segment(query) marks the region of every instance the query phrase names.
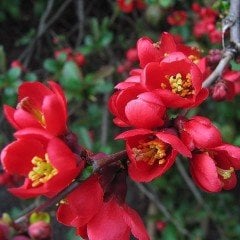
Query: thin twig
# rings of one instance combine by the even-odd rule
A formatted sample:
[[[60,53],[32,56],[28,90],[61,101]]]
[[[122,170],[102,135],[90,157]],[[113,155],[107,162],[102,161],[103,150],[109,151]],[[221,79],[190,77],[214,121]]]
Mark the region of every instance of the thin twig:
[[[47,209],[51,206],[57,204],[60,200],[64,199],[67,195],[79,186],[82,182],[81,177],[81,172],[80,175],[69,185],[54,197],[45,201],[45,202],[37,207],[32,209],[22,216],[18,218],[13,223],[18,224],[22,222],[27,221],[29,216],[34,212],[39,212],[43,211]],[[94,166],[94,173],[98,172],[99,170],[109,164],[120,160],[126,157],[126,150],[119,152],[108,156],[100,160],[94,161],[94,156],[88,157],[90,161],[92,157],[92,162]],[[97,164],[94,163],[97,162]]]
[[[138,183],[135,183],[139,190],[151,201],[155,204],[159,211],[163,214],[165,218],[169,221],[177,228],[179,232],[188,237],[191,239],[193,239],[193,237],[189,231],[183,227],[181,225],[171,214],[167,209],[162,203],[152,189],[150,190],[142,184]]]
[[[185,181],[189,188],[193,194],[198,203],[202,206],[205,206],[205,203],[203,198],[199,191],[196,187],[192,180],[187,173],[180,158],[179,157],[176,161],[176,165],[179,172]]]
[[[32,41],[31,43],[25,50],[21,55],[19,58],[21,60],[25,58],[26,58],[24,62],[23,62],[25,67],[27,67],[28,64],[34,51],[36,44],[39,39],[47,30],[59,17],[65,9],[73,0],[67,0],[63,2],[63,3],[56,13],[49,19],[49,21],[44,24],[40,20],[40,23],[41,27],[38,27],[38,30],[36,36]],[[48,16],[44,14],[42,18],[40,19],[46,20]],[[47,6],[47,9],[51,8]],[[51,11],[47,12],[50,13],[50,12]],[[50,3],[49,4],[50,6]]]
[[[77,48],[80,44],[82,40],[84,33],[84,1],[82,0],[76,0],[76,12],[78,19],[78,35],[76,41],[75,48]]]

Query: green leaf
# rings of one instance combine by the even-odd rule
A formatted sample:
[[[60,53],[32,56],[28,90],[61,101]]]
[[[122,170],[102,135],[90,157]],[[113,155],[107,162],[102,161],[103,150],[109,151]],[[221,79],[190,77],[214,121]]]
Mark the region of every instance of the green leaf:
[[[58,69],[58,66],[56,60],[52,59],[46,59],[43,64],[44,68],[51,73],[56,73]]]
[[[160,5],[161,6],[164,8],[168,8],[174,5],[175,1],[173,0],[158,0],[158,2]]]
[[[232,70],[239,71],[240,71],[240,64],[235,62],[236,61],[232,61],[230,62],[231,64]]]
[[[93,143],[91,137],[90,139],[90,135],[88,129],[87,129],[84,127],[80,127],[78,130],[78,135],[83,146],[84,146],[89,149],[92,149]]]
[[[175,227],[174,228],[171,224],[167,224],[167,226],[162,233],[162,240],[169,240],[169,239],[173,240],[177,240],[179,239],[177,235]]]
[[[30,81],[36,81],[37,79],[37,75],[34,73],[28,72],[30,73],[27,73],[24,77],[25,80]]]
[[[13,68],[12,68],[8,71],[7,76],[10,82],[14,82],[15,81],[20,77],[21,73],[21,69],[17,67]]]
[[[74,62],[70,61],[69,61],[65,63],[63,69],[63,78],[64,80],[69,82],[74,81],[72,82],[76,81],[79,82],[82,78],[81,73],[78,67]]]

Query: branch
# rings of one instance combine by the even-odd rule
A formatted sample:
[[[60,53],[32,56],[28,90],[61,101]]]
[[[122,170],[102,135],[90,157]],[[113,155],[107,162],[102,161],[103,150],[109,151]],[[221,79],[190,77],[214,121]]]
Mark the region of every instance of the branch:
[[[233,16],[235,20],[235,21],[231,28],[230,29],[230,41],[234,44],[238,51],[240,51],[240,1],[238,0],[231,0],[230,3],[230,12],[229,14]]]
[[[135,183],[139,190],[151,201],[155,204],[158,209],[164,216],[168,221],[172,222],[173,225],[177,228],[179,232],[188,237],[191,239],[194,239],[190,232],[188,230],[181,226],[181,224],[176,220],[162,203],[159,199],[157,195],[151,189],[151,191],[147,189],[147,187],[142,184],[138,183]]]
[[[78,34],[75,46],[75,48],[79,46],[82,40],[84,33],[84,1],[82,0],[76,0],[76,12],[78,19],[79,24],[78,25]]]
[[[24,51],[19,58],[21,60],[27,56],[28,55],[27,59],[24,62],[24,64],[25,68],[30,60],[30,59],[34,50],[34,48],[36,44],[39,39],[47,30],[59,17],[65,9],[73,0],[67,0],[63,2],[63,3],[55,14],[50,18],[48,22],[45,22],[45,21],[50,13],[51,7],[52,9],[53,0],[49,1],[47,6],[46,11],[41,18],[36,36],[31,43]]]
[[[225,69],[229,64],[232,59],[234,58],[235,54],[235,50],[231,49],[227,49],[223,55],[223,57],[220,61],[215,69],[208,77],[204,82],[203,85],[203,87],[208,87],[216,80],[220,77]]]
[[[225,33],[226,29],[230,28],[230,45],[225,49],[224,45],[224,53],[222,58],[215,69],[204,82],[203,85],[204,87],[208,87],[216,80],[220,77],[225,69],[229,64],[230,62],[240,52],[240,1],[238,0],[231,0],[230,3],[230,8],[228,17],[226,17],[223,21],[223,27],[222,31]]]
[[[30,210],[27,213],[20,217],[15,220],[14,223],[18,225],[22,222],[24,222],[28,221],[29,216],[34,212],[39,212],[43,211],[47,209],[51,206],[56,204],[63,199],[70,193],[78,187],[82,182],[81,177],[81,172],[78,177],[69,185],[54,197],[50,199],[49,199],[42,204],[37,207]],[[125,150],[124,151],[118,152],[108,156],[102,159],[96,160],[94,160],[94,156],[89,157],[89,162],[90,160],[93,165],[94,169],[93,174],[99,171],[104,167],[109,164],[116,162],[122,159],[127,157],[127,154]]]

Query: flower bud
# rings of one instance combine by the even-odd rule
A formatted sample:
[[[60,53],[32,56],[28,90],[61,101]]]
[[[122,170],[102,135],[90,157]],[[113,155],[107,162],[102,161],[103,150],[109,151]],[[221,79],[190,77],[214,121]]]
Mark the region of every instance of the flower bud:
[[[10,238],[9,234],[10,230],[8,225],[3,223],[0,223],[0,239],[3,240],[9,240]]]
[[[226,100],[228,92],[227,86],[224,81],[220,81],[218,82],[212,87],[211,92],[212,98],[217,101],[221,101]]]
[[[28,230],[28,234],[29,234],[31,238],[33,238],[37,240],[42,240],[49,239],[51,234],[51,228],[49,224],[43,221],[39,221],[39,222],[34,223],[29,226]]]

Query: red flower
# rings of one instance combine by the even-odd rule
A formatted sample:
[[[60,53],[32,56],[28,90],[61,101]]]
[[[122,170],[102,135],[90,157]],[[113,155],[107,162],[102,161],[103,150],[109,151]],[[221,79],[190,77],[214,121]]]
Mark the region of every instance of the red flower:
[[[148,63],[153,62],[159,62],[165,57],[174,52],[181,52],[189,58],[192,62],[197,63],[200,57],[200,53],[198,49],[193,47],[190,47],[180,43],[176,43],[173,36],[170,34],[166,32],[164,32],[161,37],[160,41],[155,43],[152,40],[147,37],[140,38],[137,43],[137,47],[138,55],[140,61],[140,65],[143,69]]]
[[[26,134],[27,128],[21,138],[21,132],[16,134],[18,138],[17,140],[5,147],[1,153],[1,159],[4,169],[7,173],[19,175],[25,177],[25,182],[20,188],[9,188],[10,192],[19,197],[26,198],[42,195],[49,197],[51,197],[55,195],[72,182],[72,181],[80,172],[83,167],[83,160],[77,166],[77,157],[62,141],[57,138],[48,137],[48,139],[45,134],[41,135],[36,134],[36,137],[32,137],[35,133]],[[29,129],[30,133],[35,130]]]
[[[129,240],[131,232],[138,240],[148,240],[149,238],[142,222],[140,218],[136,212],[125,204],[119,204],[117,198],[113,197],[105,201],[103,199],[104,194],[101,186],[98,180],[98,176],[94,176],[89,178],[68,196],[64,202],[59,208],[57,214],[58,221],[69,226],[77,227],[77,232],[81,237],[90,239],[91,240],[106,240],[104,239],[113,240],[118,239],[125,240]]]
[[[187,58],[186,56],[179,52],[176,52],[171,54],[162,60],[160,64],[155,62],[147,64],[142,73],[141,78],[141,83],[147,90],[156,92],[167,107],[176,108],[185,108],[194,107],[200,104],[203,100],[207,98],[208,94],[208,90],[206,88],[202,88],[202,80],[203,82],[202,74],[198,67]]]
[[[237,182],[235,171],[240,169],[240,161],[239,163],[240,155],[240,148],[231,145],[225,144],[220,145],[220,146],[210,149],[206,152],[198,154],[194,154],[192,159],[190,161],[190,171],[194,180],[199,187],[205,191],[210,192],[218,192],[222,190],[222,189],[229,190],[235,187]]]
[[[210,120],[204,117],[200,116],[195,116],[188,120],[182,118],[178,118],[176,121],[179,128],[180,135],[183,142],[190,150],[194,150],[195,148],[202,149],[210,148],[218,146],[222,143],[222,139],[220,131],[214,126]]]
[[[164,122],[163,119],[165,115],[165,107],[157,95],[151,92],[144,92],[144,89],[138,84],[133,84],[135,85],[120,91],[119,91],[112,95],[109,102],[110,111],[117,117],[113,120],[115,124],[122,127],[131,126],[138,128],[149,128],[149,129],[157,127],[162,126]]]
[[[179,138],[172,133],[167,131],[157,132],[155,133],[149,130],[143,129],[138,129],[125,132],[119,135],[116,139],[122,139],[126,140],[126,148],[130,162],[128,170],[131,178],[136,181],[143,182],[147,182],[151,181],[155,178],[159,177],[165,173],[173,164],[178,153],[190,157],[191,155],[190,151],[187,148],[181,141]]]
[[[130,13],[134,10],[136,9],[140,9],[141,10],[145,8],[145,4],[143,0],[117,0],[118,7],[124,12],[126,13]]]
[[[187,19],[187,15],[185,11],[181,10],[177,10],[179,11],[175,11],[172,13],[167,17],[167,21],[170,25],[177,26],[181,26],[185,24]]]
[[[23,83],[19,88],[18,92],[19,96],[18,98],[19,102],[16,109],[6,105],[4,107],[4,112],[6,117],[11,124],[14,128],[19,129],[30,127],[33,127],[45,129],[54,135],[60,135],[65,133],[67,129],[66,124],[67,119],[66,104],[66,100],[63,92],[59,85],[52,81],[49,81],[49,88],[39,82],[29,83]]]

